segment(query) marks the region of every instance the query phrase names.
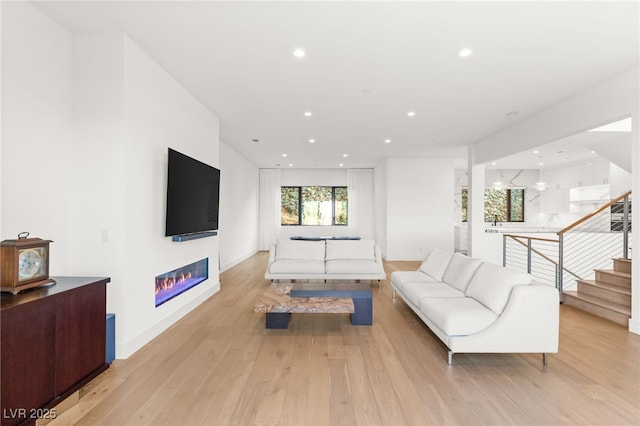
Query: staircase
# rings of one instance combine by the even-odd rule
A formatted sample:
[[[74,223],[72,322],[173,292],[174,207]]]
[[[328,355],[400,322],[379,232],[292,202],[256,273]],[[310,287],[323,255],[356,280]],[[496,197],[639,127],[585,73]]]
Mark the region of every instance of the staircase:
[[[564,291],[564,303],[615,322],[622,325],[627,326],[631,315],[631,259],[615,258],[613,262],[613,270],[599,269],[595,270],[595,280],[577,280],[577,291]]]
[[[554,286],[561,292],[561,300],[566,304],[607,319],[627,327],[631,314],[631,233],[632,225],[631,221],[632,193],[628,191],[581,218],[557,232],[558,239],[544,238],[507,234],[503,234],[503,265],[518,270],[525,270],[532,275],[537,282]]]

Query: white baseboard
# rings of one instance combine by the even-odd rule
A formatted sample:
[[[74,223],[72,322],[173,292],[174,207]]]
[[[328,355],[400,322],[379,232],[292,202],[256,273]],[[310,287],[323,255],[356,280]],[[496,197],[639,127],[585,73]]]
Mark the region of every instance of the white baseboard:
[[[629,319],[628,327],[629,331],[636,334],[640,334],[640,320],[632,318]]]
[[[205,301],[215,294],[220,290],[220,284],[218,281],[214,286],[205,292],[199,297],[186,304],[169,316],[129,341],[122,343],[116,343],[116,359],[126,359],[163,332]]]
[[[220,265],[220,271],[221,273],[233,267],[247,259],[256,254],[259,250],[256,249],[247,254],[229,262],[224,265]]]

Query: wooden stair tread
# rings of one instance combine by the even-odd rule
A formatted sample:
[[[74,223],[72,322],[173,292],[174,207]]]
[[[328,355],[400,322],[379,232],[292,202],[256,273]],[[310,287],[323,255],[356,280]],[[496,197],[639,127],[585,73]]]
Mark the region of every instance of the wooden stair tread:
[[[610,275],[617,276],[623,278],[627,278],[631,279],[631,274],[610,269],[594,269],[594,271]]]
[[[593,297],[580,294],[576,291],[564,291],[563,293],[568,296],[611,310],[622,314],[627,315],[630,317],[631,313],[631,309],[627,307],[611,302],[605,301],[598,298]]]
[[[624,262],[631,263],[632,261],[632,259],[626,258],[613,258],[614,261]]]
[[[577,282],[601,288],[613,292],[626,295],[631,295],[631,291],[622,287],[609,284],[596,281],[597,280],[577,280]]]

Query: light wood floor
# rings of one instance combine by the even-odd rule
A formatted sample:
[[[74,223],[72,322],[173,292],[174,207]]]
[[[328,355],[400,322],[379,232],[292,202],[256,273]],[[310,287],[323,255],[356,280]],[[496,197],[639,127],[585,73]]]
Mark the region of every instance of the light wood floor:
[[[253,313],[253,304],[269,284],[263,277],[267,259],[266,253],[259,253],[221,275],[221,291],[127,360],[116,360],[109,369],[81,390],[79,403],[49,424],[116,425],[437,425],[509,424],[522,425],[638,425],[640,421],[640,337],[620,326],[563,305],[561,311],[560,351],[549,356],[548,366],[543,368],[540,354],[455,354],[453,366],[447,365],[447,350],[402,301],[392,302],[388,281],[379,289],[374,285],[374,326],[351,326],[347,314],[293,314],[288,330],[265,330],[263,314]],[[387,262],[387,273],[399,269],[417,269],[417,262]]]

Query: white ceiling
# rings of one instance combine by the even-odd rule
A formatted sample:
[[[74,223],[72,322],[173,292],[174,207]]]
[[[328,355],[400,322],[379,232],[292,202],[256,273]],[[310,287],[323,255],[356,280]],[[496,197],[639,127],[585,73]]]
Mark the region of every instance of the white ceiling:
[[[372,167],[384,157],[430,155],[463,157],[469,144],[638,65],[639,49],[639,2],[370,2],[366,1],[274,2],[215,1],[65,2],[45,1],[33,4],[69,30],[77,33],[123,31],[220,119],[220,139],[260,167],[332,168],[337,167]],[[299,60],[291,53],[297,48],[304,48],[307,56]],[[465,59],[457,55],[464,46],[473,50]],[[409,110],[417,112],[414,118],[406,116]],[[312,117],[302,115],[311,110]],[[587,137],[608,137],[602,134]]]

